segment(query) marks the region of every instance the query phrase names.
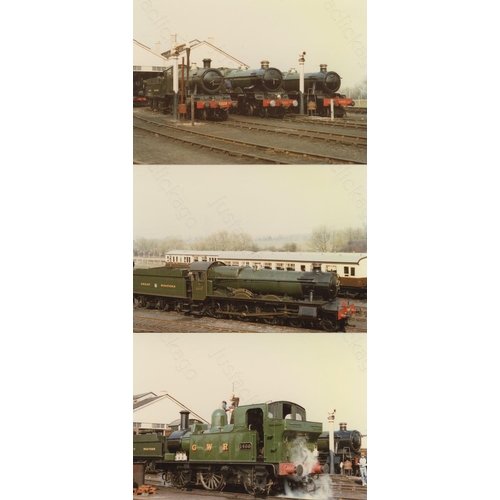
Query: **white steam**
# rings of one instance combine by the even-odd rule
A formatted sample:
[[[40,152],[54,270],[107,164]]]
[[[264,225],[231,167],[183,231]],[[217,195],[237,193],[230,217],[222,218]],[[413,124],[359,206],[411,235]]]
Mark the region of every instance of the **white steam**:
[[[329,475],[322,474],[312,476],[310,481],[305,483],[304,487],[294,487],[293,483],[285,481],[284,488],[285,492],[283,496],[291,498],[318,500],[330,500],[334,498],[333,493],[333,484]],[[291,442],[290,458],[295,465],[302,465],[303,469],[303,476],[310,474],[313,468],[318,462],[318,452],[316,448],[311,452],[307,447],[307,442],[304,437],[300,437]]]

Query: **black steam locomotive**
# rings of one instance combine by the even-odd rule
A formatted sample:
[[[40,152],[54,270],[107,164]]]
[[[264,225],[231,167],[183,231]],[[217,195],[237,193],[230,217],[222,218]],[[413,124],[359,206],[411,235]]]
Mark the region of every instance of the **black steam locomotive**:
[[[331,71],[327,71],[327,64],[320,64],[320,72],[304,73],[304,96],[307,110],[313,110],[323,117],[331,116],[331,104],[333,101],[334,107],[334,117],[344,117],[346,113],[345,106],[355,106],[354,100],[338,93],[341,85],[341,77],[335,72]],[[283,87],[291,99],[299,99],[300,81],[300,74],[295,70],[291,70],[283,73]]]
[[[293,99],[289,99],[284,90],[283,85],[283,75],[280,70],[269,66],[269,61],[262,61],[260,69],[241,69],[219,68],[224,77],[227,92],[231,95],[232,100],[237,103],[235,111],[241,114],[249,116],[256,114],[262,117],[282,117],[290,107],[296,107],[299,103]]]
[[[186,91],[186,101],[180,104],[185,106],[180,110],[190,118],[191,114],[192,100],[194,101],[194,109],[195,119],[204,120],[208,118],[215,118],[227,121],[229,109],[233,106],[230,95],[225,91],[224,80],[220,71],[210,67],[211,59],[203,59],[204,67],[189,70],[179,64],[179,92],[182,97],[183,84]],[[174,100],[174,87],[173,83],[174,75],[172,66],[164,71],[162,76],[157,77],[146,80],[144,92],[152,110],[162,110],[165,114],[173,112]]]

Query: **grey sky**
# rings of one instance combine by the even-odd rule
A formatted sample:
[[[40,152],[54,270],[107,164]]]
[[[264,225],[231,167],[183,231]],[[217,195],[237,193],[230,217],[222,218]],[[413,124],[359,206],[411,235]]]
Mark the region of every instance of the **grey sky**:
[[[161,396],[163,390],[209,421],[212,411],[218,407],[223,399],[227,401],[234,387],[235,395],[241,398],[240,405],[281,399],[294,401],[306,408],[309,420],[322,422],[327,430],[327,413],[336,408],[336,430],[339,422],[345,421],[363,434],[367,434],[367,334],[337,333],[322,333],[314,334],[171,334],[134,334],[134,394],[152,391]],[[153,422],[171,422],[178,417],[180,409],[173,404],[159,404],[134,414],[134,421]]]
[[[188,239],[205,237],[210,234],[223,230],[248,233],[253,237],[285,235],[311,232],[314,227],[325,224],[330,228],[361,227],[366,223],[367,210],[366,189],[366,166],[329,165],[321,166],[228,166],[224,165],[204,166],[153,166],[135,165],[133,185],[134,191],[134,237],[156,238],[177,237]]]
[[[337,72],[343,79],[343,86],[352,86],[366,79],[367,57],[367,31],[366,0],[219,0],[215,3],[204,0],[134,0],[133,17],[134,21],[133,38],[155,50],[155,42],[161,42],[162,53],[171,48],[170,35],[177,34],[180,43],[196,39],[201,41],[213,37],[216,46],[254,68],[260,66],[260,60],[269,60],[272,65],[285,72],[294,67],[298,70],[298,54],[306,50],[305,72],[317,71],[320,64],[327,64],[329,69]]]

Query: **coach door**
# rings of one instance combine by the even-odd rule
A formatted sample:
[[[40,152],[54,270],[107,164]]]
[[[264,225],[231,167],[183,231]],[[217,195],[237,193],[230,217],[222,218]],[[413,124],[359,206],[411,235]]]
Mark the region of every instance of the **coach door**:
[[[206,270],[197,270],[193,271],[192,296],[193,300],[205,300],[207,293],[207,289]]]

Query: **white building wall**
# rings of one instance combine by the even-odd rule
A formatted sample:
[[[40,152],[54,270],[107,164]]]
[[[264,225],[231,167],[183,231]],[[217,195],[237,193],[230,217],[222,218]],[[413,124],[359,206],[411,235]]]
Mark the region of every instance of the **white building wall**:
[[[134,40],[133,43],[133,64],[134,68],[139,66],[142,68],[138,71],[160,71],[162,70],[152,68],[165,68],[171,65],[166,58],[156,53],[147,47],[141,44]]]
[[[180,411],[182,410],[178,405],[166,398],[150,404],[133,412],[133,422],[170,424],[172,422],[180,418]]]

